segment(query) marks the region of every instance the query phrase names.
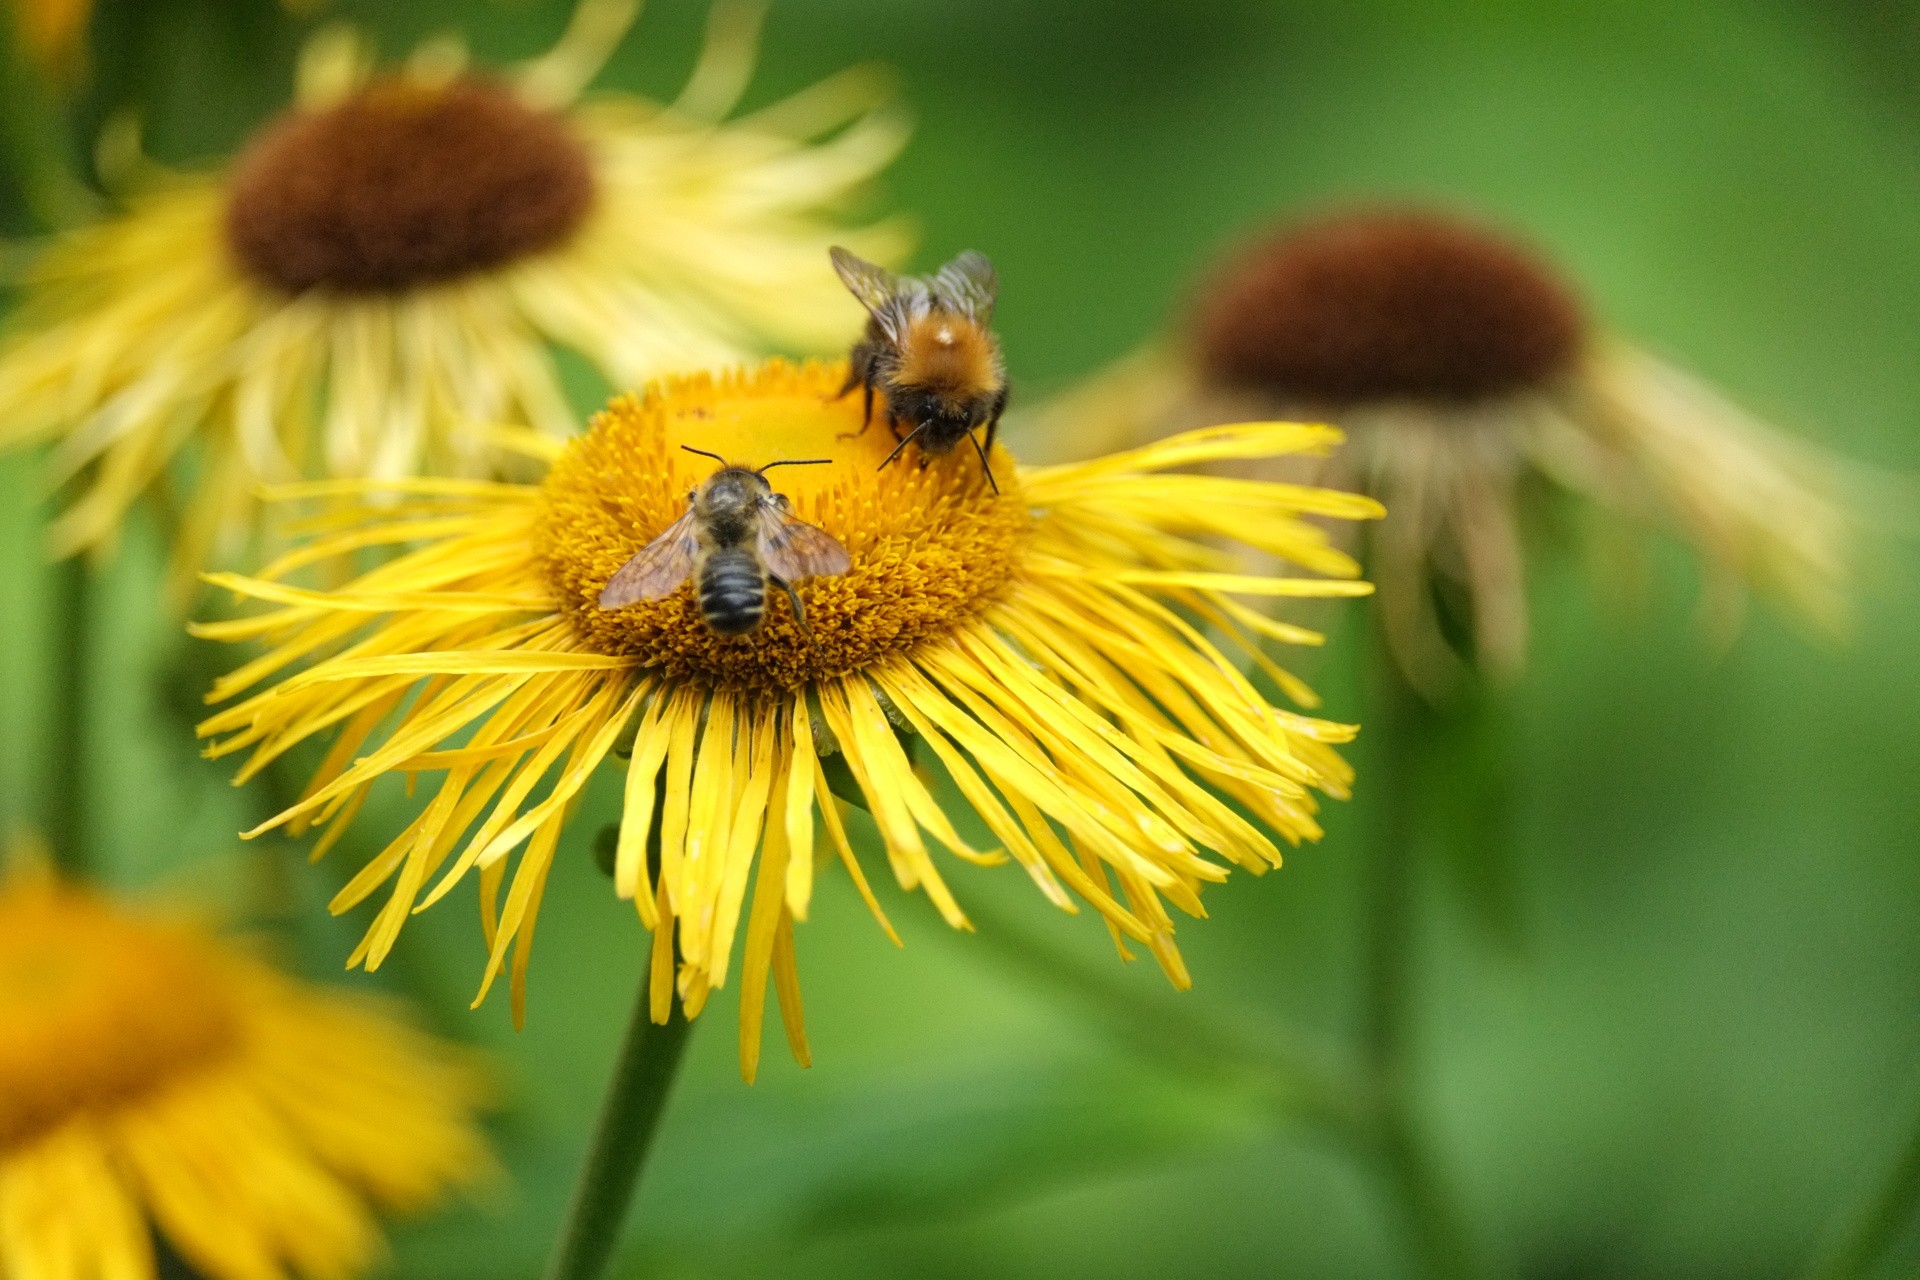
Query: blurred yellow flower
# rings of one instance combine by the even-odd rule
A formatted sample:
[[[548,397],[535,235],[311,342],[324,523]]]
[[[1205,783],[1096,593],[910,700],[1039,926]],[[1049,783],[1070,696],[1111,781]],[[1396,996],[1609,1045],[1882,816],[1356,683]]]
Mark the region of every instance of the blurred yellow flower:
[[[57,555],[109,544],[129,504],[148,491],[180,513],[173,560],[186,573],[234,555],[253,525],[257,483],[318,476],[492,475],[499,464],[488,424],[525,422],[556,438],[574,430],[555,347],[580,353],[614,385],[779,347],[823,350],[842,341],[860,313],[827,267],[826,246],[842,240],[888,260],[905,248],[898,223],[849,228],[845,205],[900,150],[907,129],[884,75],[859,67],[743,117],[729,119],[751,70],[759,11],[722,1],[687,89],[669,106],[622,95],[579,97],[634,15],[634,0],[585,0],[550,53],[497,74],[472,70],[456,40],[428,42],[401,69],[375,74],[364,46],[343,28],[316,35],[302,55],[296,106],[260,131],[227,174],[145,177],[126,215],[65,237],[39,260],[11,339],[0,351],[0,448],[53,440],[55,478],[88,481],[52,533]]]
[[[1281,861],[1275,844],[1242,811],[1290,842],[1318,837],[1315,791],[1345,796],[1351,774],[1334,749],[1353,729],[1273,707],[1200,628],[1249,652],[1296,701],[1313,696],[1260,653],[1256,636],[1317,643],[1318,636],[1275,624],[1233,596],[1356,596],[1371,590],[1310,518],[1372,518],[1375,502],[1331,491],[1166,472],[1210,460],[1325,452],[1339,437],[1328,428],[1277,423],[1226,427],[1083,463],[1022,471],[996,449],[997,493],[971,450],[879,466],[894,442],[884,429],[862,430],[859,396],[838,397],[847,365],[770,363],[753,372],[673,379],[615,403],[554,459],[542,486],[420,481],[394,486],[400,506],[376,507],[253,576],[212,579],[271,609],[196,629],[210,638],[269,641],[273,648],[217,684],[215,701],[274,682],[202,724],[215,756],[251,749],[242,780],[310,736],[333,733],[333,747],[301,801],[260,828],[329,824],[328,845],[384,775],[445,771],[429,806],[335,900],[339,911],[393,886],[353,961],[377,966],[409,915],[477,870],[493,981],[510,960],[518,1016],[538,905],[562,826],[595,767],[623,741],[631,743],[615,883],[654,934],[654,1017],[669,1016],[675,987],[690,1017],[727,978],[742,935],[742,1070],[752,1079],[770,973],[796,1055],[805,1060],[791,924],[806,917],[815,869],[815,813],[870,908],[892,934],[851,847],[831,786],[859,788],[901,886],[922,889],[950,926],[969,927],[928,846],[974,863],[1017,862],[1057,907],[1091,902],[1116,936],[1148,947],[1176,984],[1187,985],[1167,904],[1199,915],[1199,890],[1237,865],[1257,873]],[[689,491],[715,469],[682,444],[755,466],[792,457],[833,461],[774,473],[794,512],[844,543],[851,570],[800,585],[809,631],[777,600],[752,636],[722,639],[703,624],[687,590],[613,612],[597,608],[609,576],[685,511]],[[952,824],[902,736],[928,750],[1006,854],[976,851]],[[304,590],[285,581],[298,568],[381,544],[413,548],[337,590]],[[1246,544],[1324,576],[1238,575],[1214,539]],[[334,496],[372,486],[294,487],[288,495]]]
[[[1274,233],[1226,262],[1199,295],[1184,339],[1147,346],[1011,429],[1034,448],[1069,439],[1086,420],[1109,424],[1105,446],[1119,447],[1209,422],[1259,415],[1325,417],[1347,431],[1351,445],[1319,467],[1287,467],[1284,474],[1372,494],[1390,513],[1374,534],[1368,567],[1380,586],[1380,618],[1398,666],[1414,686],[1435,699],[1454,689],[1468,660],[1507,676],[1523,665],[1529,630],[1520,503],[1525,489],[1545,485],[1644,520],[1675,526],[1702,558],[1720,626],[1730,626],[1744,584],[1774,597],[1821,630],[1844,626],[1854,519],[1838,497],[1845,464],[1752,418],[1706,384],[1617,337],[1595,332],[1573,291],[1530,253],[1475,226],[1427,213],[1355,213]]]
[[[298,1276],[348,1276],[366,1269],[382,1252],[378,1213],[421,1211],[493,1168],[473,1116],[485,1093],[480,1074],[453,1050],[404,1024],[377,1004],[299,985],[190,922],[137,915],[37,870],[17,869],[0,881],[0,1277],[151,1279],[157,1275],[151,1231],[207,1280],[278,1280]]]

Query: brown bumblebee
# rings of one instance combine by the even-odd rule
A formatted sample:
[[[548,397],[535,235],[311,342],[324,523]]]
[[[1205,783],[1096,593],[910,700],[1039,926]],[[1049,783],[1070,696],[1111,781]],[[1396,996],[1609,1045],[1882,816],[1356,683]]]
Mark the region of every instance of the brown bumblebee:
[[[688,495],[688,510],[612,575],[598,599],[599,608],[609,610],[665,596],[693,577],[698,608],[705,624],[719,635],[736,636],[756,630],[764,615],[769,581],[786,591],[803,634],[808,631],[795,583],[807,577],[846,573],[851,563],[845,547],[828,533],[791,515],[788,499],[772,490],[763,473],[774,466],[822,464],[830,459],[787,460],[770,463],[756,470],[727,464],[721,456],[683,445],[682,449],[721,461],[722,468]]]
[[[912,441],[927,455],[945,454],[965,439],[972,443],[997,493],[988,458],[1009,395],[999,341],[989,326],[997,296],[997,276],[988,258],[975,251],[961,253],[928,278],[902,277],[835,246],[829,253],[838,275],[871,316],[863,337],[852,349],[849,379],[841,394],[864,387],[865,423],[871,422],[875,387],[886,396],[888,424],[899,443],[881,466],[889,464]],[[985,423],[985,445],[973,432]]]

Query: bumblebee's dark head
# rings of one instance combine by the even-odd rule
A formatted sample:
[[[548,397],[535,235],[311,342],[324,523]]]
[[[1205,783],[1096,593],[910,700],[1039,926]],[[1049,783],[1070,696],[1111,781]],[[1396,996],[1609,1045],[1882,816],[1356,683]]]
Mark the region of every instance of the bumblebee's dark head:
[[[978,424],[991,416],[991,407],[980,408],[986,402],[940,401],[929,403],[929,410],[898,442],[879,466],[884,469],[898,458],[909,443],[916,445],[924,456],[935,457],[948,453],[963,441],[970,443],[994,492],[1000,491],[993,475],[986,448],[975,431]]]

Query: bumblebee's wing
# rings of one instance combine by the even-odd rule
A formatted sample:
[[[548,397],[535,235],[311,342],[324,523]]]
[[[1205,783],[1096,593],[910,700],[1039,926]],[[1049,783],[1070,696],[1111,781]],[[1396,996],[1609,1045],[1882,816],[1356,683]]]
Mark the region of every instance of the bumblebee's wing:
[[[852,294],[869,312],[891,341],[897,345],[905,341],[908,328],[917,312],[925,310],[928,292],[925,283],[910,277],[901,277],[884,268],[860,258],[844,248],[836,246],[828,251],[836,272]]]
[[[936,300],[942,305],[982,324],[990,322],[997,298],[998,281],[996,272],[989,259],[979,252],[969,250],[958,255],[935,274],[932,283]]]
[[[815,576],[833,576],[845,573],[850,566],[850,557],[844,546],[824,530],[793,517],[782,499],[763,500],[758,512],[757,547],[762,563],[772,575],[788,583]]]
[[[640,601],[660,598],[674,590],[691,575],[697,546],[696,525],[691,508],[613,574],[599,597],[598,607],[603,610],[617,609]]]

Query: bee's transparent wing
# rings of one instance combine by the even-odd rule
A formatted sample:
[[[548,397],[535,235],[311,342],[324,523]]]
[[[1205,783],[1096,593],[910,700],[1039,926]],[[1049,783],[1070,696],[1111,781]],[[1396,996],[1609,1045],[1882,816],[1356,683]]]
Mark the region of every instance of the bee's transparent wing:
[[[908,328],[917,313],[925,311],[928,298],[927,286],[917,279],[899,276],[883,267],[860,258],[844,248],[835,246],[828,251],[837,274],[852,294],[869,312],[891,341],[897,344],[905,341]]]
[[[617,609],[644,600],[657,599],[673,591],[691,575],[697,546],[694,512],[690,509],[612,575],[599,597],[598,607],[603,610]]]
[[[932,283],[936,300],[948,309],[956,311],[981,324],[990,322],[997,299],[998,280],[994,267],[986,256],[976,251],[969,250],[958,255],[935,274]]]
[[[833,576],[845,573],[850,566],[849,553],[837,539],[823,530],[791,515],[784,500],[776,496],[762,502],[758,512],[757,547],[761,561],[770,574],[788,583],[815,576]]]

